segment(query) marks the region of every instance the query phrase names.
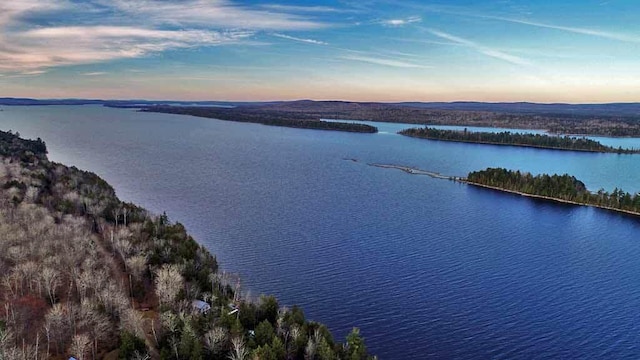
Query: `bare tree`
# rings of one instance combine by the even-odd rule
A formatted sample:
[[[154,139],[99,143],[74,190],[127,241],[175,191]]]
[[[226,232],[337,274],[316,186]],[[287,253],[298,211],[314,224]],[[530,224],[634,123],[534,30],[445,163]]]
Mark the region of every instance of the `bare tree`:
[[[113,279],[109,279],[102,289],[100,289],[96,295],[97,300],[104,306],[106,312],[115,318],[123,311],[129,307],[129,298],[122,292],[121,288]]]
[[[315,329],[313,336],[309,338],[305,349],[305,360],[313,360],[315,357],[317,352],[318,344],[319,344],[322,337],[321,333],[320,333],[319,329]]]
[[[21,282],[20,274],[16,271],[12,271],[12,272],[2,278],[2,284],[9,292],[11,297],[17,297],[20,289],[19,285]]]
[[[317,344],[315,343],[313,339],[309,338],[309,339],[305,348],[305,360],[313,360],[315,357]]]
[[[116,241],[115,242],[115,248],[122,260],[125,264],[125,267],[128,266],[127,259],[133,251],[133,246],[129,240],[128,238],[124,237],[118,236]],[[120,230],[118,233],[121,234]]]
[[[147,267],[147,257],[144,253],[139,255],[135,255],[130,257],[126,260],[126,264],[129,271],[133,276],[136,280],[140,280],[145,271]]]
[[[173,264],[165,264],[155,272],[156,277],[155,280],[156,291],[161,305],[167,305],[173,302],[184,285],[184,280],[178,266]]]
[[[79,274],[78,279],[76,279],[76,287],[78,292],[78,296],[81,302],[87,297],[87,292],[91,287],[93,283],[93,274],[88,271],[84,271]]]
[[[20,264],[16,267],[22,276],[22,280],[25,282],[29,289],[29,292],[34,292],[34,285],[36,285],[38,281],[37,280],[39,270],[39,266],[33,261],[28,261],[28,262]]]
[[[59,272],[51,267],[45,267],[40,274],[40,280],[42,285],[45,289],[47,293],[51,303],[53,305],[55,300],[56,290],[60,284]]]
[[[44,326],[47,339],[47,357],[50,353],[51,342],[56,346],[56,353],[59,353],[65,341],[65,338],[68,334],[68,325],[66,313],[66,308],[60,304],[55,304],[45,316],[45,324]]]
[[[8,360],[12,358],[8,356],[12,353],[14,339],[12,333],[8,329],[4,329],[0,328],[0,360]]]
[[[249,352],[246,347],[244,340],[240,337],[236,337],[231,340],[232,346],[231,352],[228,359],[232,360],[245,360],[249,357]]]
[[[287,350],[288,353],[293,353],[295,349],[295,345],[297,340],[301,334],[300,328],[295,324],[290,327],[289,332],[289,340]]]
[[[76,359],[81,360],[85,360],[88,352],[90,348],[91,341],[88,335],[84,334],[76,334],[72,339],[69,351]]]
[[[145,320],[141,312],[134,309],[129,308],[124,311],[121,316],[121,327],[125,330],[134,335],[140,338],[145,338],[145,334],[144,327]]]
[[[114,326],[107,316],[97,310],[96,305],[93,301],[86,299],[81,303],[78,325],[78,328],[82,329],[90,337],[92,344],[92,357],[95,358],[98,348],[98,343],[101,341],[105,341],[111,339]]]
[[[225,328],[221,327],[215,327],[206,333],[204,338],[206,347],[212,355],[216,356],[223,352],[226,346],[228,336],[228,332]]]
[[[115,227],[117,230],[118,226],[118,219],[120,211],[120,209],[116,208],[112,211],[112,215],[114,216],[115,222]]]

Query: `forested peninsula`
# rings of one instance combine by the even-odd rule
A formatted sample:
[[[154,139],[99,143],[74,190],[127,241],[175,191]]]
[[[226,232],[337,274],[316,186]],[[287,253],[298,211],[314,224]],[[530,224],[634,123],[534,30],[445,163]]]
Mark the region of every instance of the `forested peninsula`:
[[[322,121],[318,118],[304,114],[281,111],[267,111],[254,108],[244,107],[231,108],[217,107],[200,107],[196,106],[192,107],[162,105],[164,106],[156,106],[144,107],[139,111],[148,112],[153,112],[195,116],[223,120],[240,122],[257,123],[265,125],[289,127],[307,129],[340,131],[366,133],[375,133],[379,130],[376,127],[364,124],[340,122],[333,122]]]
[[[272,295],[250,300],[243,295],[238,278],[220,271],[215,257],[188,235],[183,225],[170,221],[166,215],[155,215],[136,205],[119,201],[112,187],[95,174],[49,161],[43,140],[24,140],[9,132],[0,132],[0,310],[0,359],[22,360],[33,359],[143,359],[370,359],[362,336],[355,327],[344,343],[336,342],[325,325],[305,319],[302,309],[282,307]]]
[[[635,154],[640,153],[640,149],[626,149],[621,147],[617,148],[606,146],[597,141],[582,137],[560,136],[553,136],[540,134],[515,133],[507,131],[494,133],[488,132],[474,132],[465,130],[445,130],[428,127],[421,128],[413,128],[402,130],[398,134],[411,137],[433,140],[497,145],[512,146],[529,147],[558,150],[627,154]]]
[[[255,119],[256,114],[260,113],[267,118],[277,115],[274,120],[265,121],[272,125],[311,128],[331,127],[326,130],[361,131],[356,130],[339,129],[336,125],[296,124],[300,120],[318,122],[324,119],[403,123],[426,125],[445,125],[544,130],[554,134],[592,135],[612,137],[640,137],[640,103],[578,104],[494,103],[470,102],[434,103],[426,102],[379,103],[371,102],[325,101],[300,100],[294,101],[250,102],[194,101],[107,100],[75,99],[45,100],[12,98],[0,98],[0,104],[29,106],[40,105],[101,105],[112,107],[132,108],[153,111],[160,107],[173,107],[181,108],[208,107],[212,109],[212,114],[200,116],[211,117],[216,113],[215,117],[222,120],[241,121],[239,114],[248,113],[251,122],[262,123],[263,120]],[[281,122],[281,118],[293,120]],[[371,132],[371,128],[361,132]],[[158,112],[170,112],[166,109]]]
[[[424,125],[444,125],[509,128],[544,130],[554,134],[595,135],[613,137],[640,137],[640,115],[635,109],[631,111],[622,111],[623,105],[614,105],[596,110],[588,107],[576,112],[572,106],[561,111],[553,106],[544,106],[540,108],[518,111],[511,107],[488,103],[484,106],[470,107],[441,104],[415,103],[389,104],[385,103],[300,100],[302,101],[281,102],[258,104],[241,104],[236,108],[265,112],[290,114],[290,116],[308,116],[314,119],[355,120],[381,122],[406,123]]]
[[[640,194],[632,194],[616,188],[610,194],[603,189],[594,193],[587,190],[585,184],[574,177],[567,174],[561,175],[550,175],[544,174],[533,176],[533,174],[499,168],[488,168],[488,169],[469,173],[466,179],[456,179],[469,184],[532,197],[578,205],[586,205],[640,216]]]

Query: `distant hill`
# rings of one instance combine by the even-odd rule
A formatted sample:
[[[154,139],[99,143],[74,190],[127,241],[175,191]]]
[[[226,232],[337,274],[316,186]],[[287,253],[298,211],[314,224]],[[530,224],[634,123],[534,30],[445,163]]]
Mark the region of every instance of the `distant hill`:
[[[227,114],[233,118],[222,118],[238,121],[238,112],[255,114],[280,120],[285,118],[312,119],[356,120],[418,124],[423,125],[449,125],[510,128],[515,129],[537,129],[559,134],[614,136],[623,137],[640,137],[640,103],[580,104],[540,104],[523,102],[512,103],[454,102],[449,103],[435,102],[413,102],[391,103],[299,100],[294,101],[256,102],[185,101],[115,100],[96,100],[70,99],[48,100],[0,98],[0,105],[101,105],[113,107],[136,108],[147,108],[167,105],[186,108],[195,107],[224,108],[235,108],[235,112]],[[182,112],[193,112],[199,110],[189,109]]]
[[[39,99],[6,97],[0,99],[0,105],[40,106],[45,105],[103,105],[117,107],[129,107],[159,105],[199,106],[211,106],[232,107],[241,106],[271,108],[271,109],[286,110],[349,110],[368,108],[408,107],[435,110],[490,112],[517,114],[547,115],[611,116],[640,117],[640,102],[636,103],[575,104],[559,103],[503,102],[474,102],[470,101],[444,102],[401,102],[393,103],[371,102],[329,101],[299,100],[293,101],[251,102],[215,101],[186,101],[164,100],[145,100],[141,99],[131,100],[74,99]]]
[[[618,116],[640,116],[640,103],[617,103],[595,104],[577,104],[555,103],[548,104],[542,103],[519,102],[511,103],[460,102],[435,102],[431,103],[419,102],[402,102],[395,105],[415,107],[428,109],[449,110],[474,111],[483,111],[513,113],[536,114],[577,115],[595,115]]]
[[[239,107],[258,111],[296,114],[314,117],[318,119],[359,120],[386,122],[407,123],[425,125],[448,125],[509,128],[514,129],[536,129],[558,134],[570,134],[612,136],[640,136],[640,104],[603,104],[581,105],[558,104],[506,103],[384,103],[333,101],[322,101],[300,100],[300,101],[265,104],[253,104]]]
[[[247,103],[239,103],[215,101],[185,101],[163,100],[159,101],[151,100],[112,100],[90,99],[42,99],[20,98],[14,98],[6,97],[0,99],[0,105],[11,106],[41,106],[64,105],[101,105],[117,107],[134,107],[156,105],[171,105],[194,106],[234,106]]]
[[[76,99],[52,99],[50,100],[46,99],[42,100],[38,99],[22,98],[0,98],[0,105],[18,105],[22,106],[45,105],[83,105],[98,104],[102,104],[105,102],[102,100]]]
[[[508,114],[549,115],[564,116],[570,115],[581,116],[609,116],[640,117],[640,103],[577,104],[554,103],[550,104],[541,103],[519,102],[509,103],[503,102],[499,103],[479,102],[404,102],[394,103],[372,102],[328,101],[300,100],[296,101],[242,103],[233,103],[237,106],[259,107],[263,109],[297,111],[351,111],[367,109],[386,109],[395,107],[414,108],[429,110],[460,111],[504,113]]]

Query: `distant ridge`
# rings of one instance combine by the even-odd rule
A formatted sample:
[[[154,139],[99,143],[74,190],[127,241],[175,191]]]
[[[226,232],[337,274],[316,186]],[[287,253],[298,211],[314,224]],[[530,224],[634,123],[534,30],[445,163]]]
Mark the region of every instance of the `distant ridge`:
[[[194,106],[236,106],[249,103],[214,101],[184,101],[162,100],[113,100],[91,99],[46,99],[16,98],[6,97],[0,99],[0,105],[11,106],[42,106],[65,105],[96,105],[119,106],[134,106],[169,105]]]
[[[408,102],[394,103],[397,105],[439,110],[480,111],[537,114],[589,115],[630,116],[640,116],[640,103],[621,103],[587,104],[548,103],[514,102],[515,103],[499,102],[495,103],[479,102],[470,102],[461,101],[457,102]]]
[[[603,116],[626,117],[640,117],[640,103],[617,103],[595,104],[571,104],[565,103],[497,102],[498,103],[465,101],[449,102],[397,102],[393,103],[373,102],[356,102],[335,100],[330,101],[298,100],[296,101],[289,101],[266,103],[250,103],[246,105],[272,109],[305,110],[309,111],[333,109],[350,110],[365,108],[371,109],[397,107],[429,110],[450,111],[487,112],[499,113],[535,115],[550,115],[567,117],[576,116]]]
[[[501,113],[541,115],[613,116],[632,117],[640,116],[640,102],[632,103],[575,104],[563,103],[502,102],[482,102],[466,101],[444,102],[358,102],[334,100],[328,101],[303,100],[258,102],[208,101],[142,100],[63,99],[38,99],[5,97],[0,99],[0,105],[42,106],[47,105],[103,105],[117,107],[129,107],[159,105],[197,106],[233,106],[270,107],[294,109],[333,107],[387,107],[392,106],[416,108],[434,110],[471,111],[496,112]]]

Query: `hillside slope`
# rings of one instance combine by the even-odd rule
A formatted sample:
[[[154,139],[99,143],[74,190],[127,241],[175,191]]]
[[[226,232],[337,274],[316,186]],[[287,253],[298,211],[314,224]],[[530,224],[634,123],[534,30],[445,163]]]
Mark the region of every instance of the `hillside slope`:
[[[357,328],[348,336],[345,344],[335,342],[326,327],[318,323],[307,321],[299,308],[281,308],[275,298],[266,295],[257,300],[243,298],[238,278],[218,271],[216,259],[188,235],[181,224],[170,222],[166,215],[154,215],[135,205],[122,202],[116,197],[114,189],[97,175],[48,161],[44,142],[40,140],[24,140],[12,133],[0,132],[0,359],[67,359],[70,355],[80,359],[304,359],[370,358]]]

